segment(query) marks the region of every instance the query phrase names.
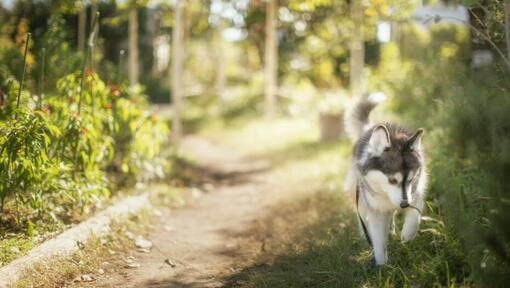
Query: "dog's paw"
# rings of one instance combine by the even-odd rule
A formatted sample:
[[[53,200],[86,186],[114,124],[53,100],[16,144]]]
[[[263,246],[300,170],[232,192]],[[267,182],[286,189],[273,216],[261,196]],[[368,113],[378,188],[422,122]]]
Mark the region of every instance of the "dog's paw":
[[[406,233],[402,232],[401,236],[400,234],[400,238],[404,244],[405,243],[412,241],[416,236],[416,232],[410,232]]]
[[[401,234],[401,240],[404,244],[405,243],[412,241],[416,236],[417,229],[414,227],[407,226],[409,227],[403,227]]]
[[[415,237],[417,233],[420,223],[420,219],[421,215],[415,211],[408,211],[406,214],[404,224],[401,231],[401,240],[405,243],[413,240]]]
[[[388,264],[387,260],[385,260],[381,262],[377,262],[375,258],[373,258],[370,264],[370,268],[374,269],[379,268],[385,267],[389,265]]]

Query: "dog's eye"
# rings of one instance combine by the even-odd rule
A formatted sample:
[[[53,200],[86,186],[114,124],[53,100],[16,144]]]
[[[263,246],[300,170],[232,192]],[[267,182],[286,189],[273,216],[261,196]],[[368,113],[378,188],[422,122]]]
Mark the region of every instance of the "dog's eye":
[[[398,184],[398,180],[396,178],[392,177],[388,177],[388,179],[389,183],[393,185],[397,185]]]

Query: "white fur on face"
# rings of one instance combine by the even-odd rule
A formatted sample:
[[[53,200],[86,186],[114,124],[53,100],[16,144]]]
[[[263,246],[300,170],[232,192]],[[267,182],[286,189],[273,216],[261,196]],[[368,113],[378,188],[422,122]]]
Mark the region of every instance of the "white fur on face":
[[[389,176],[385,174],[378,170],[370,170],[364,177],[366,181],[369,185],[372,190],[376,193],[381,194],[386,196],[394,206],[399,207],[402,201],[402,187],[403,175],[399,172]],[[406,185],[406,191],[409,203],[412,201],[411,196],[411,185]],[[397,185],[391,184],[387,178],[392,177],[398,181]]]

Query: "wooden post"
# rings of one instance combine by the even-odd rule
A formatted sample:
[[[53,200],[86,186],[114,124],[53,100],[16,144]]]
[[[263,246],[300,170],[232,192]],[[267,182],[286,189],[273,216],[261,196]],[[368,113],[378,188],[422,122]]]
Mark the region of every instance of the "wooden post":
[[[353,34],[351,39],[350,52],[350,82],[351,94],[353,98],[363,97],[363,82],[362,75],[364,63],[364,54],[363,31],[363,13],[361,0],[351,0],[351,14],[353,25]]]
[[[266,7],[266,25],[265,30],[266,30],[265,53],[265,92],[264,90],[265,98],[265,113],[268,118],[274,116],[275,111],[277,87],[277,77],[278,45],[276,31],[276,18],[277,0],[267,0]]]
[[[223,32],[223,19],[220,18],[218,21],[218,25],[215,30],[215,35],[214,39],[216,48],[216,70],[215,89],[220,100],[222,103],[225,99],[225,62],[223,50],[224,50],[224,46],[222,34]]]
[[[171,94],[173,110],[172,131],[173,139],[176,145],[178,145],[182,136],[182,124],[181,119],[182,99],[183,95],[182,90],[183,57],[182,45],[183,39],[183,10],[185,4],[183,0],[177,0],[175,6],[175,24],[173,28],[172,41],[172,59],[170,76],[172,85]]]
[[[139,83],[139,67],[138,36],[138,20],[137,9],[135,5],[129,9],[129,49],[128,54],[129,58],[128,59],[129,63],[128,67],[129,73],[129,83],[131,87]]]

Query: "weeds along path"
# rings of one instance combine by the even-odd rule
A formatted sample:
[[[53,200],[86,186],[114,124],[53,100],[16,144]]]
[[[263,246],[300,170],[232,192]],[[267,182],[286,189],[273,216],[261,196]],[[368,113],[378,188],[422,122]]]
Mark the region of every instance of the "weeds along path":
[[[190,136],[185,139],[182,146],[186,153],[194,157],[214,180],[209,185],[208,192],[194,192],[191,201],[183,207],[166,211],[159,217],[158,222],[148,238],[154,245],[149,253],[136,253],[135,258],[141,267],[134,269],[118,269],[116,273],[101,275],[93,285],[101,287],[221,287],[226,285],[226,279],[254,263],[255,259],[265,248],[265,239],[274,232],[267,228],[275,223],[268,220],[278,206],[299,194],[300,187],[313,187],[313,179],[318,174],[306,173],[310,177],[292,176],[292,170],[304,171],[297,166],[281,174],[268,160],[252,158],[203,138]],[[292,219],[279,221],[291,225]]]

